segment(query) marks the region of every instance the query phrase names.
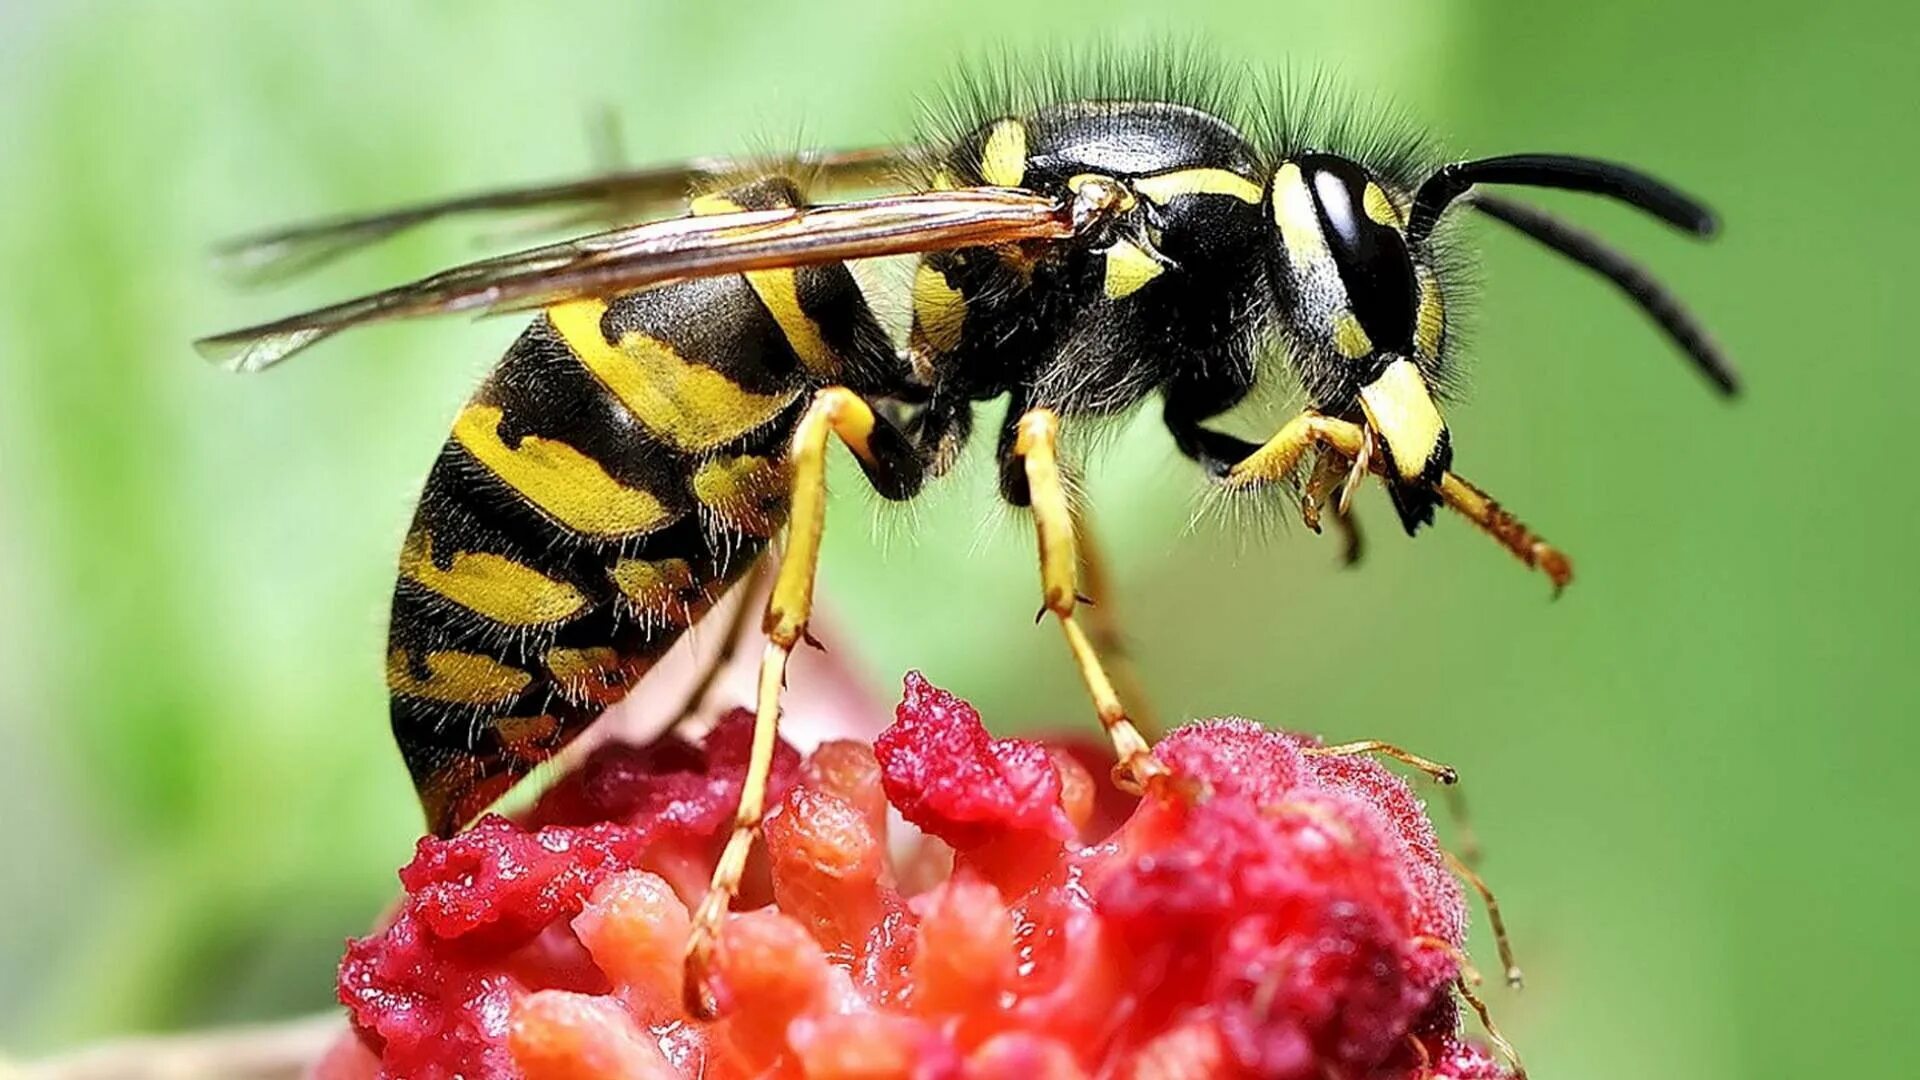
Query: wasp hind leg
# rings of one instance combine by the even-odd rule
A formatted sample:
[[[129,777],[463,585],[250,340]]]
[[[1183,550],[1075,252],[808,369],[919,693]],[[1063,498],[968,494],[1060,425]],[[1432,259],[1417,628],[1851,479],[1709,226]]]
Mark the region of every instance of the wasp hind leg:
[[[765,609],[763,629],[768,639],[759,669],[752,747],[734,824],[708,888],[693,917],[686,959],[685,1004],[692,1015],[711,1018],[719,1008],[706,982],[720,928],[741,883],[751,845],[764,815],[771,766],[777,743],[780,702],[790,653],[807,635],[825,514],[826,461],[830,435],[836,437],[855,454],[873,485],[885,498],[905,498],[917,491],[924,477],[924,465],[903,435],[889,423],[877,417],[866,401],[843,386],[819,390],[796,427],[788,455],[791,493],[787,543]]]
[[[1137,793],[1169,775],[1166,766],[1154,759],[1149,745],[1128,713],[1088,633],[1075,616],[1081,599],[1078,589],[1079,556],[1075,534],[1075,521],[1058,460],[1059,419],[1051,410],[1036,407],[1019,415],[1011,450],[1022,472],[1036,527],[1045,612],[1054,613],[1101,721],[1113,744],[1118,761],[1115,770],[1116,783]]]
[[[1317,446],[1357,461],[1367,455],[1371,471],[1379,472],[1386,467],[1380,455],[1370,455],[1370,435],[1362,425],[1307,411],[1287,423],[1271,439],[1227,468],[1219,481],[1231,490],[1250,490],[1291,477],[1307,451]],[[1439,497],[1447,506],[1486,532],[1528,566],[1545,572],[1558,594],[1573,578],[1570,560],[1476,486],[1448,470],[1437,483]]]

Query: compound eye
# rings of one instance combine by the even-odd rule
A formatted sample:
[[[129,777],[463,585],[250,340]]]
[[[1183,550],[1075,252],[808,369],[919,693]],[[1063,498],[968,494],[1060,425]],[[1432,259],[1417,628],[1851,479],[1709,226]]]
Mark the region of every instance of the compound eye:
[[[1383,191],[1356,162],[1331,155],[1306,155],[1299,160],[1303,180],[1312,195],[1322,233],[1346,291],[1352,312],[1376,350],[1406,354],[1412,351],[1417,299],[1416,273],[1402,233],[1403,219]]]

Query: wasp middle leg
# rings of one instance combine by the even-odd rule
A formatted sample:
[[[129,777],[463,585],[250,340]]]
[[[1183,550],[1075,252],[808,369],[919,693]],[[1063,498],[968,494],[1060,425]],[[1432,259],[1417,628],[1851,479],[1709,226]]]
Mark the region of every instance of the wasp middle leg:
[[[1045,609],[1056,617],[1104,728],[1112,741],[1118,760],[1115,777],[1123,786],[1138,792],[1168,773],[1166,767],[1153,758],[1149,745],[1131,719],[1094,645],[1074,613],[1080,601],[1077,582],[1079,558],[1074,531],[1074,519],[1058,460],[1059,419],[1050,409],[1036,408],[1020,414],[1011,451],[1023,471],[1036,528]]]
[[[1150,741],[1158,737],[1160,727],[1133,659],[1130,646],[1114,595],[1114,589],[1105,550],[1093,532],[1086,508],[1075,502],[1071,507],[1071,526],[1079,557],[1079,571],[1082,576],[1087,599],[1086,630],[1095,652],[1104,660],[1121,701],[1136,728]]]
[[[791,493],[787,543],[765,609],[763,629],[768,639],[759,670],[753,737],[749,762],[732,831],[716,865],[709,888],[695,912],[688,944],[685,992],[687,1009],[696,1016],[713,1017],[718,1007],[707,987],[707,975],[722,922],[740,886],[751,846],[764,815],[770,772],[777,740],[780,703],[789,655],[807,635],[825,516],[826,464],[830,435],[836,437],[852,451],[880,495],[893,499],[907,498],[919,490],[925,471],[921,458],[896,427],[876,415],[870,405],[854,391],[838,386],[819,390],[796,427],[788,455]]]

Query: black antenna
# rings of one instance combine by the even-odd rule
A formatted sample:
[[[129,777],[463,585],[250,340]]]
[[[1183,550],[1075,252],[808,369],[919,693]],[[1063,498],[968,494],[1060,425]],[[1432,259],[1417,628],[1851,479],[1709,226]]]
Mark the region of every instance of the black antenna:
[[[1416,243],[1425,239],[1449,204],[1478,184],[1510,184],[1564,189],[1611,197],[1653,215],[1675,227],[1704,238],[1714,234],[1718,221],[1706,206],[1649,175],[1619,163],[1568,155],[1548,154],[1523,154],[1452,163],[1442,167],[1421,184],[1415,195],[1408,228],[1409,240]]]
[[[1725,395],[1731,396],[1739,392],[1739,374],[1711,336],[1679,299],[1640,265],[1591,234],[1531,205],[1498,197],[1475,194],[1470,201],[1477,209],[1603,276],[1628,296],[1689,358],[1699,371]]]

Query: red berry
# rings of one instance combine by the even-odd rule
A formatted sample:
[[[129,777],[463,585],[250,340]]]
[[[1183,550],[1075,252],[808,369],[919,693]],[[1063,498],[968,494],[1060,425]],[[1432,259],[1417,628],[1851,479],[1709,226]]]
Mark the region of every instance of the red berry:
[[[1231,1077],[1496,1080],[1510,1074],[1480,1047],[1461,1040],[1451,992],[1465,925],[1460,892],[1411,789],[1371,759],[1305,754],[1316,743],[1240,721],[1198,722],[1172,734],[1155,749],[1176,779],[1143,801],[1119,797],[1104,778],[1105,763],[1080,748],[990,737],[972,707],[911,674],[893,724],[873,744],[827,743],[805,762],[782,746],[765,837],[765,878],[725,921],[714,956],[714,986],[724,1013],[711,1023],[685,1016],[681,983],[690,903],[704,887],[743,778],[752,717],[734,713],[699,747],[675,740],[603,747],[538,803],[527,826],[492,817],[452,840],[424,840],[401,876],[408,895],[390,927],[350,945],[339,984],[360,1040],[389,1076],[591,1080],[612,1076],[809,1077],[825,1080],[1174,1080]],[[906,839],[914,867],[897,866],[887,838],[889,805],[926,836]],[[365,1054],[334,1053],[327,1076],[365,1076]],[[951,846],[952,867],[926,857],[928,844]]]

